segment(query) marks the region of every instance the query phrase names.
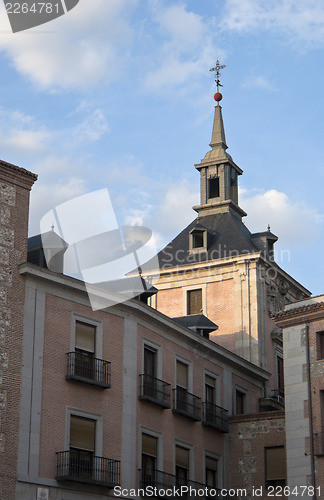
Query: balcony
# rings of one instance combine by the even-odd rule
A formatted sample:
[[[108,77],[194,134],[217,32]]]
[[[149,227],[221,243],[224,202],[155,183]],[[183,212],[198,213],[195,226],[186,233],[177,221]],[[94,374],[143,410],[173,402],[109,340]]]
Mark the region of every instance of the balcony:
[[[228,427],[228,411],[219,406],[205,401],[202,405],[203,409],[203,413],[202,424],[206,426],[212,427],[224,433],[229,432]]]
[[[112,488],[120,484],[120,461],[107,458],[94,456],[92,453],[80,450],[71,450],[69,451],[57,452],[57,472],[56,479],[59,481],[71,481],[97,485]]]
[[[98,386],[105,389],[111,387],[111,363],[107,361],[96,358],[92,355],[84,352],[80,352],[76,351],[67,353],[67,371],[66,380],[75,380]]]
[[[284,391],[281,389],[273,389],[275,390],[270,390],[266,391],[265,395],[263,398],[259,398],[259,403],[260,411],[283,410],[284,408]]]
[[[140,392],[139,399],[143,401],[147,401],[160,406],[165,409],[171,407],[170,400],[170,384],[161,380],[146,374],[140,374]]]
[[[196,421],[201,421],[201,398],[190,393],[186,389],[178,387],[173,390],[173,413],[182,415]]]
[[[168,498],[180,497],[179,496],[181,492],[181,498],[200,498],[204,499],[211,498],[220,498],[226,500],[232,499],[236,500],[239,497],[221,494],[222,490],[218,488],[209,487],[202,483],[197,482],[180,478],[174,475],[157,470],[149,470],[141,469],[139,472],[139,487],[144,490],[148,487],[155,488],[153,497],[159,497],[159,489],[162,493],[161,499],[166,497],[164,493],[167,490],[173,490],[171,495],[167,495]]]

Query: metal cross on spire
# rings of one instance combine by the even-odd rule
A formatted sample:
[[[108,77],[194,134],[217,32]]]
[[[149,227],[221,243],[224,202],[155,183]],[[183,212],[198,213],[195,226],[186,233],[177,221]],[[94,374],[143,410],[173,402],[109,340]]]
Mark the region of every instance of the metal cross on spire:
[[[209,70],[215,72],[215,80],[217,87],[217,92],[219,92],[219,87],[221,86],[222,88],[222,84],[220,82],[220,77],[221,75],[220,70],[226,67],[226,65],[221,65],[219,61],[217,59],[215,67]]]

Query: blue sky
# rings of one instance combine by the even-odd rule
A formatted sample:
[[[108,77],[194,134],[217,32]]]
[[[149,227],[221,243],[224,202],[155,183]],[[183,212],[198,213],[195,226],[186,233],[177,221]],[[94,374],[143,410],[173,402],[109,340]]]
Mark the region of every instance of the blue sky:
[[[215,84],[210,69],[218,58],[227,67],[222,71],[223,115],[229,153],[244,172],[240,179],[240,206],[249,214],[244,223],[254,232],[266,230],[268,224],[278,237],[278,264],[315,294],[323,293],[324,201],[323,191],[324,179],[324,103],[323,94],[324,4],[322,0],[190,0],[181,2],[169,0],[80,0],[77,6],[61,18],[28,31],[12,34],[2,1],[0,7],[1,96],[0,105],[0,158],[31,170],[39,175],[31,196],[30,235],[38,233],[40,218],[57,204],[93,190],[108,187],[119,223],[148,225],[157,233],[160,247],[171,239],[196,216],[191,207],[199,202],[199,175],[194,167],[209,149],[213,117]]]

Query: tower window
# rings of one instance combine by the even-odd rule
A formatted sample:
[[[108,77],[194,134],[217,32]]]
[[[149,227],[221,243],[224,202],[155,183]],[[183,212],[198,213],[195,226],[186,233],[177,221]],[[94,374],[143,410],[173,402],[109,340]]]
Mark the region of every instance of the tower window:
[[[220,196],[219,182],[219,178],[217,177],[213,178],[208,180],[208,198],[215,198]]]
[[[230,182],[231,190],[231,199],[234,201],[236,201],[236,181],[235,179],[231,179],[231,184]]]

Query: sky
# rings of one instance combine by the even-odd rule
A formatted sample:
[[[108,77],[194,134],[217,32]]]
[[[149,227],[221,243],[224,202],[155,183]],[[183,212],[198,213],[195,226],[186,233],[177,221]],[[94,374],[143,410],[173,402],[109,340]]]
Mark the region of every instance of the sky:
[[[79,0],[78,4],[66,14],[46,24],[17,33],[12,33],[4,5],[0,1],[0,61],[1,65],[0,130],[0,158],[38,174],[38,179],[32,190],[29,235],[39,234],[41,217],[58,204],[98,189],[108,188],[119,224],[148,226],[156,233],[158,249],[162,247],[196,217],[191,207],[199,203],[199,174],[195,167],[209,150],[213,121],[215,84],[213,72],[208,71],[218,60],[227,67],[222,70],[222,106],[228,151],[244,173],[239,179],[239,204],[248,214],[243,221],[252,232],[265,231],[269,223],[272,232],[279,237],[276,256],[278,264],[314,294],[324,293],[324,258],[324,194],[324,98],[324,2],[319,0],[96,0]]]

